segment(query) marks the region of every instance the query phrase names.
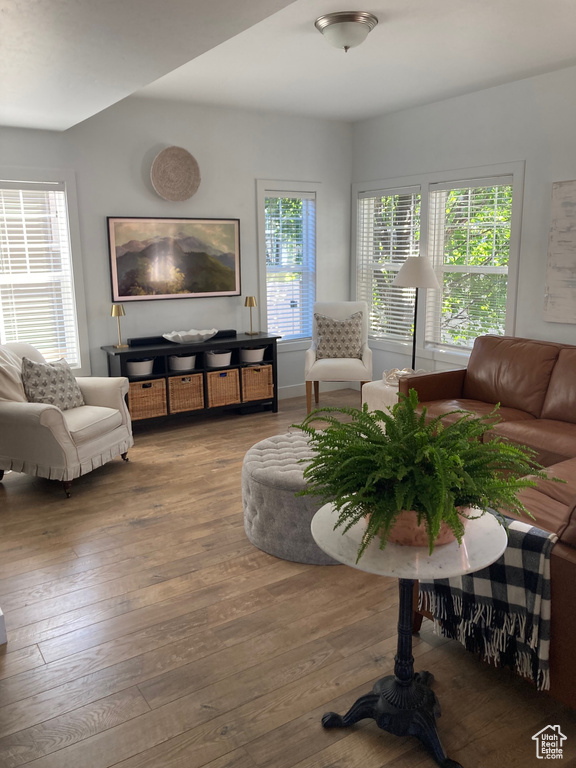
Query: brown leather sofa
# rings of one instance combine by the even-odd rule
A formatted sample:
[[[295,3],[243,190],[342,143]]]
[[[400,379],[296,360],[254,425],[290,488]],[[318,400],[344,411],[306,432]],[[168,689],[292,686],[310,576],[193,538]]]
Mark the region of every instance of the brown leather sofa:
[[[550,695],[576,709],[576,655],[573,650],[576,636],[576,346],[510,337],[484,336],[476,340],[467,369],[414,375],[400,380],[399,391],[405,394],[413,387],[431,417],[457,409],[463,409],[479,414],[489,414],[496,403],[500,403],[499,420],[492,431],[516,443],[527,445],[536,450],[538,460],[549,468],[550,474],[565,480],[564,484],[540,480],[536,488],[525,489],[519,496],[535,519],[536,526],[559,535],[551,555],[551,594]]]

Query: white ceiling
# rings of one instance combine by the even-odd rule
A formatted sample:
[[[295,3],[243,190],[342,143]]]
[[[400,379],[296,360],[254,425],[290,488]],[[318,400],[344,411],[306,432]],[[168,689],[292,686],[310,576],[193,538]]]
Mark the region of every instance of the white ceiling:
[[[576,64],[576,0],[375,0],[343,6],[333,0],[79,0],[0,0],[0,124],[62,130],[87,118],[128,95],[270,110],[352,121],[450,97]],[[371,11],[380,20],[363,45],[346,53],[331,47],[314,27],[314,19],[326,12],[351,9]]]
[[[240,32],[287,5],[291,0],[0,0],[0,125],[63,130],[86,119]]]

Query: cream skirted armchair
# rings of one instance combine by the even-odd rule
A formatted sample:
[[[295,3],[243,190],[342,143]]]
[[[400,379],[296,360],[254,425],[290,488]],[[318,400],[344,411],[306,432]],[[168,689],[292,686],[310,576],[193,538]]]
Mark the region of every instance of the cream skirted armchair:
[[[61,481],[68,496],[72,480],[93,470],[120,455],[127,461],[127,451],[133,444],[130,415],[125,400],[128,389],[128,380],[123,377],[72,377],[65,361],[48,366],[40,352],[30,345],[21,343],[10,343],[0,347],[0,481],[6,469]],[[61,378],[58,384],[59,394],[67,398],[61,408],[50,403],[50,389],[46,384],[46,369],[50,376],[55,369]],[[75,391],[64,390],[62,380],[71,385]],[[28,402],[39,398],[44,398],[43,402]],[[38,385],[36,395],[33,388],[34,382]]]
[[[313,321],[312,346],[306,351],[305,362],[305,372],[307,411],[311,412],[312,402],[312,385],[314,385],[315,404],[319,402],[319,382],[360,382],[361,386],[372,379],[372,352],[368,346],[368,313],[366,301],[345,301],[343,302],[318,302],[313,305]]]

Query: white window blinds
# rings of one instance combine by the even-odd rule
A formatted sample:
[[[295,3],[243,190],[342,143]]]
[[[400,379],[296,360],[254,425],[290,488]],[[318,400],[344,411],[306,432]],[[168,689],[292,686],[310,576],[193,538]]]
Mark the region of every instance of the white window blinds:
[[[357,298],[367,302],[369,309],[369,333],[371,337],[402,342],[411,342],[414,313],[415,290],[390,285],[407,257],[418,256],[420,235],[420,208],[421,198],[419,188],[405,188],[400,190],[389,190],[361,193],[358,200],[357,237]]]
[[[427,291],[426,323],[426,345],[448,348],[471,348],[476,337],[485,333],[503,334],[505,331],[512,210],[512,176],[453,183],[430,185],[429,249],[437,276],[442,287],[441,291]]]
[[[266,190],[264,206],[265,212],[266,284],[267,298],[267,316],[268,332],[281,335],[285,340],[312,336],[312,310],[315,297],[316,228],[316,197],[314,193],[287,192]]]
[[[76,319],[66,197],[64,183],[0,182],[0,339],[3,343],[20,341],[32,344],[51,362],[64,356],[71,366],[79,366],[79,345]]]

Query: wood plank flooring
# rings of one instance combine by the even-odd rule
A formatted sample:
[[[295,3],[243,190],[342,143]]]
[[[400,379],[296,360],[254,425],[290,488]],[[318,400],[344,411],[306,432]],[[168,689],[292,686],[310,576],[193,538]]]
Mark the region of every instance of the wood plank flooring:
[[[281,402],[279,414],[226,415],[209,419],[185,418],[135,426],[135,443],[128,465],[118,459],[74,482],[69,500],[57,483],[10,473],[0,485],[0,603],[5,615],[9,642],[0,649],[0,768],[110,768],[431,768],[436,764],[416,739],[392,737],[365,720],[349,730],[323,731],[319,719],[326,710],[343,711],[379,677],[392,672],[396,642],[397,582],[342,566],[309,566],[276,559],[254,548],[244,535],[240,486],[241,463],[246,450],[260,439],[282,432],[305,416],[304,397]],[[415,667],[432,671],[442,708],[439,731],[448,755],[467,768],[524,768],[539,765],[532,735],[548,724],[559,724],[567,738],[562,765],[576,768],[576,715],[509,672],[485,666],[455,643],[435,636],[428,621],[414,640]],[[358,392],[343,390],[322,395],[323,404],[359,405]]]

